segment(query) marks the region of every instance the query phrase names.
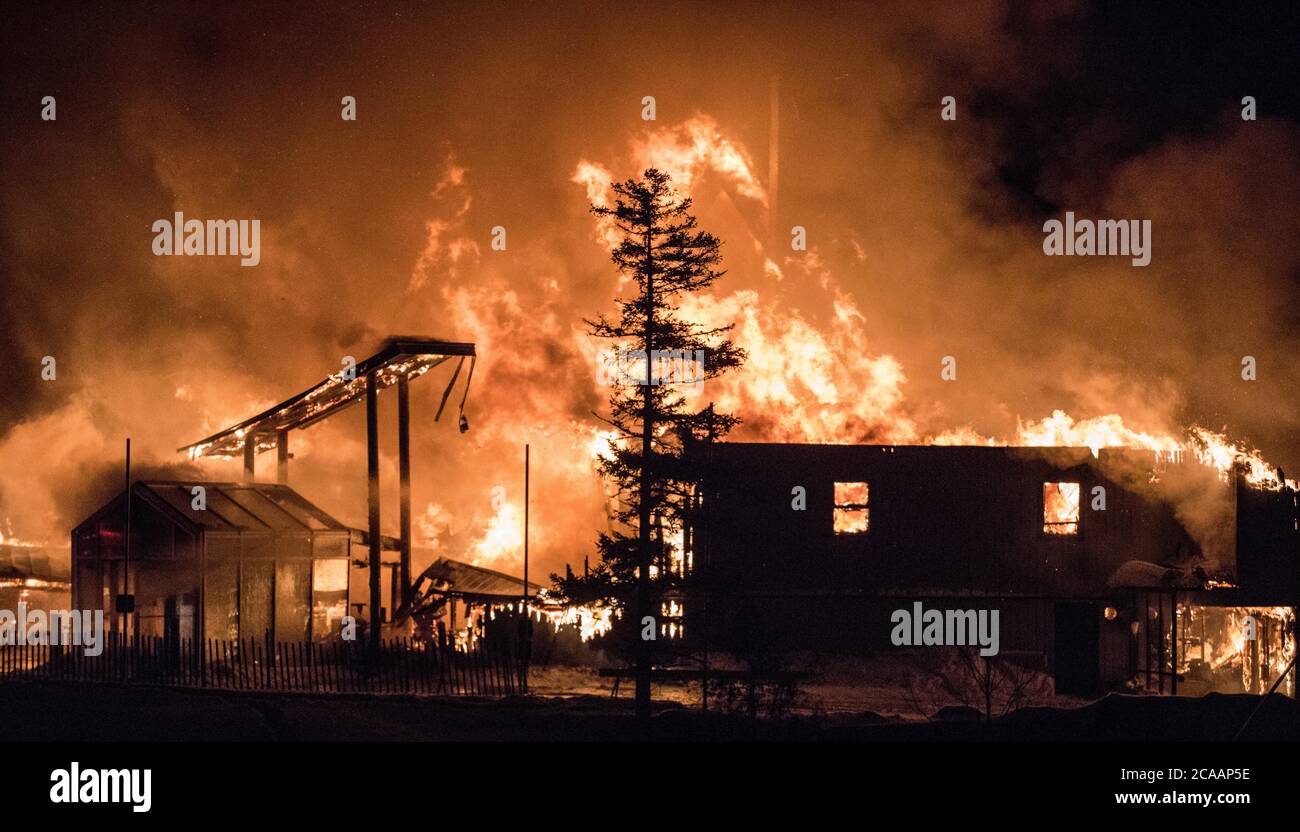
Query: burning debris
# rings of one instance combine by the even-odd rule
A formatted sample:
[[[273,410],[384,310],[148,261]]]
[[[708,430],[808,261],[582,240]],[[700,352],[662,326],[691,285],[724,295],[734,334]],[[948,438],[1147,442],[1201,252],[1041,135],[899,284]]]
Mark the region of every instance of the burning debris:
[[[1218,607],[1187,603],[1178,605],[1176,627],[1178,634],[1178,672],[1184,677],[1179,690],[1189,696],[1212,691],[1227,693],[1265,693],[1275,681],[1281,680],[1280,691],[1290,696],[1295,696],[1295,674],[1283,675],[1294,661],[1296,648],[1295,609],[1291,607]]]

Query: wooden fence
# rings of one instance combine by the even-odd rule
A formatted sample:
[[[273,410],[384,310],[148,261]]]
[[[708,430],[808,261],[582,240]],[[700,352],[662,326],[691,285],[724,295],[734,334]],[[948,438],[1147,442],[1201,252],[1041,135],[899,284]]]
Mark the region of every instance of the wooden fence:
[[[142,636],[131,638],[106,633],[98,655],[88,655],[83,647],[40,644],[0,645],[0,683],[11,680],[59,680],[83,682],[117,682],[256,691],[282,691],[503,696],[527,691],[527,652],[514,640],[480,639],[470,650],[457,650],[445,641],[419,642],[407,638],[384,640],[377,652],[362,642],[291,643],[257,639],[200,641]]]

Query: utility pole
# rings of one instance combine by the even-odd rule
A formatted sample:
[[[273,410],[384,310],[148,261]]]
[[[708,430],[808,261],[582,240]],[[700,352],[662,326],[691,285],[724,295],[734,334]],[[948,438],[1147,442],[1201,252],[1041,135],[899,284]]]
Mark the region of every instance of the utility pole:
[[[122,593],[116,598],[115,605],[116,612],[122,616],[121,623],[123,636],[130,629],[131,615],[134,611],[134,598],[130,590],[129,574],[132,522],[132,503],[130,467],[131,459],[131,440],[127,436],[126,441],[125,468],[125,517],[124,540],[123,575]]]
[[[529,509],[530,445],[525,444],[525,483],[524,506],[524,550],[523,573],[523,596],[524,610],[526,615],[529,595],[528,583],[529,573]]]
[[[370,603],[369,618],[369,647],[377,653],[380,645],[381,627],[381,582],[380,577],[381,561],[380,498],[378,432],[377,401],[377,381],[373,370],[366,375],[365,393],[367,430],[368,490],[369,598]]]
[[[529,606],[529,525],[530,467],[530,445],[526,443],[525,448],[524,536],[523,597],[521,608],[522,614],[519,631],[521,652],[520,671],[520,690],[527,694],[528,686],[528,672],[531,654],[532,621]]]

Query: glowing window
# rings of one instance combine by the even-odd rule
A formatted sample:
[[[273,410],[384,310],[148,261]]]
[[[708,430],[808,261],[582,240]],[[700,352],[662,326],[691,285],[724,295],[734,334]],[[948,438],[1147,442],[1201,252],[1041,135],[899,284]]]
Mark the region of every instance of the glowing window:
[[[1081,487],[1079,483],[1065,482],[1054,483],[1049,482],[1043,484],[1043,531],[1048,534],[1061,535],[1077,535],[1079,531]]]
[[[833,529],[835,534],[861,534],[867,532],[869,527],[869,491],[867,482],[835,482],[834,487],[834,508]]]

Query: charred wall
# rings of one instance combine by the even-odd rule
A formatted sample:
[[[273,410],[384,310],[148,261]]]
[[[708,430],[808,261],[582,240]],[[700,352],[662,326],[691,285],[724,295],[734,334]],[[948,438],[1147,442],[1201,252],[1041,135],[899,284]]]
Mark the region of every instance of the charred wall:
[[[703,488],[705,500],[696,528],[696,566],[709,572],[711,585],[736,591],[829,594],[960,593],[1087,598],[1106,597],[1108,576],[1129,560],[1167,563],[1193,560],[1200,549],[1165,503],[1102,475],[1101,467],[1088,449],[915,446],[839,446],[735,443],[714,445]],[[1078,483],[1081,496],[1076,534],[1047,534],[1043,525],[1044,483]],[[869,487],[867,532],[837,535],[833,527],[836,482],[866,482]],[[1090,508],[1094,486],[1105,487],[1106,510]],[[806,507],[794,508],[796,487],[806,491]]]
[[[1300,516],[1296,492],[1288,490],[1273,491],[1251,488],[1239,481],[1236,486],[1237,522],[1236,526],[1237,576],[1239,586],[1252,592],[1255,603],[1274,603],[1300,606],[1300,530],[1296,519]]]

